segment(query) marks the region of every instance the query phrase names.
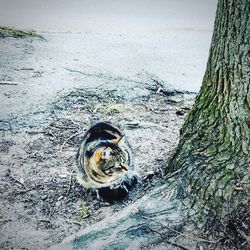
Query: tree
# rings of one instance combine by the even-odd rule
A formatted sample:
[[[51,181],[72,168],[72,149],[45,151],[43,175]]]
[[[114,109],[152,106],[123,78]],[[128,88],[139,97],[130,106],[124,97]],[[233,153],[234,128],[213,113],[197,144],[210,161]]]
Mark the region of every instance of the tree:
[[[189,190],[189,200],[194,211],[204,220],[212,220],[216,217],[222,219],[243,202],[248,203],[250,194],[247,192],[249,180],[250,146],[250,68],[249,52],[250,34],[250,23],[249,19],[250,7],[250,1],[238,0],[234,1],[226,0],[219,0],[218,3],[214,30],[207,67],[200,92],[192,109],[181,131],[181,138],[176,151],[169,163],[172,172],[181,166],[181,171],[185,177],[185,188]]]
[[[225,222],[230,214],[234,211],[249,203],[250,123],[250,86],[249,82],[250,68],[249,54],[250,34],[250,23],[249,19],[250,7],[250,0],[219,0],[207,67],[201,89],[181,131],[179,144],[175,152],[170,159],[166,171],[165,183],[156,189],[152,188],[148,195],[144,197],[117,214],[115,218],[109,218],[93,226],[86,228],[71,240],[67,240],[64,245],[70,248],[75,247],[93,249],[124,249],[128,247],[133,250],[151,244],[155,239],[155,234],[159,234],[163,237],[170,237],[171,233],[179,231],[178,227],[186,222],[190,225],[193,221],[200,230],[209,229],[212,223],[219,221]]]

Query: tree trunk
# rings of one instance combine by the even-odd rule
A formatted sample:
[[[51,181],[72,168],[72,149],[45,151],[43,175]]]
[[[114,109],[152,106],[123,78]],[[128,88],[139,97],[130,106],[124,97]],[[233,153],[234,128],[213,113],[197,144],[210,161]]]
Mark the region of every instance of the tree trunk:
[[[179,144],[175,152],[170,159],[166,172],[165,184],[156,189],[152,189],[147,195],[124,209],[111,218],[107,218],[99,223],[85,229],[52,249],[153,249],[155,242],[161,243],[163,238],[165,243],[179,248],[184,249],[183,245],[193,249],[195,240],[203,241],[186,233],[178,233],[183,222],[192,220],[200,227],[208,226],[215,220],[226,220],[226,216],[239,207],[249,202],[250,118],[250,87],[249,83],[250,65],[249,59],[250,27],[249,15],[250,11],[250,0],[219,0],[217,10],[214,30],[207,67],[200,92],[192,109],[181,131],[181,136]]]
[[[249,199],[250,129],[250,86],[249,82],[250,68],[249,54],[250,34],[250,23],[249,19],[250,7],[250,0],[219,0],[217,10],[214,30],[207,67],[200,92],[192,109],[181,131],[180,141],[176,151],[170,159],[167,171],[172,171],[181,168],[180,174],[187,197],[184,202],[188,207],[192,208],[192,212],[198,215],[203,222],[212,219],[222,219],[243,202],[247,203]]]

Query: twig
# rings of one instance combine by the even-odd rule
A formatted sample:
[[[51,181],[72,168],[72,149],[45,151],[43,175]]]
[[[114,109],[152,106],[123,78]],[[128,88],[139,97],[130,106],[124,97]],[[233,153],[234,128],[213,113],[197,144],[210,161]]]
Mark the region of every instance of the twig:
[[[73,220],[67,219],[69,220],[65,220],[66,222],[72,225],[73,224],[75,224],[79,226],[80,228],[82,225],[82,224],[74,220]]]
[[[51,137],[55,138],[56,141],[58,141],[58,140],[55,134],[50,130],[46,131],[28,131],[25,133],[32,134],[39,134],[40,133],[46,135],[53,136]]]
[[[35,69],[33,68],[28,68],[22,67],[24,68],[14,68],[14,70],[19,71],[23,71],[21,70],[26,71],[32,71]]]
[[[165,239],[164,238],[164,243],[167,243],[172,245],[178,247],[183,250],[189,250],[189,249],[178,244],[167,240]],[[161,233],[151,228],[149,228],[151,231],[156,233],[164,237],[166,236]]]
[[[77,225],[81,227],[82,225],[82,224],[74,220],[70,220],[70,222]]]
[[[244,240],[245,238],[245,240],[249,245],[250,243],[250,236],[246,235],[244,231],[239,229],[240,228],[236,228],[237,231]]]
[[[60,149],[60,152],[62,152],[63,148],[68,141],[72,139],[78,135],[79,135],[83,133],[84,133],[84,131],[80,131],[80,132],[75,133],[65,140],[62,145]]]
[[[23,83],[11,81],[2,81],[1,80],[0,85],[23,85]]]
[[[46,219],[39,219],[36,221],[40,222],[44,222],[52,224],[51,221],[52,220]]]
[[[215,240],[217,241],[208,240],[195,236],[185,233],[182,233],[172,228],[164,223],[160,222],[149,217],[143,216],[144,219],[150,220],[161,225],[174,232],[187,238],[189,238],[193,240],[203,242],[215,244],[219,242],[222,239]]]
[[[149,128],[154,127],[164,130],[169,130],[168,128],[155,123],[147,122],[133,122],[129,123],[126,123],[121,125],[129,128]]]
[[[37,33],[36,37],[41,39],[42,41],[46,41],[47,43],[47,39],[45,38],[41,35],[38,35]]]
[[[220,223],[223,227],[222,229],[220,226],[220,231],[221,229],[223,233],[228,236],[228,239],[229,237],[231,241],[232,240],[234,239],[230,236],[231,235],[227,233],[226,228],[226,227],[222,221],[220,221]]]
[[[66,126],[52,125],[50,125],[50,126],[61,129],[76,129],[79,127]]]
[[[58,141],[58,140],[54,133],[53,132],[49,130],[49,131],[44,134],[50,135],[54,138],[57,143]]]
[[[8,176],[16,182],[23,186],[26,190],[28,190],[24,183],[23,183],[12,175],[11,169],[8,169],[9,173]]]
[[[15,193],[17,194],[21,194],[26,193],[33,190],[35,188],[33,187],[28,189],[23,190],[19,190]]]
[[[19,70],[22,70],[33,71],[35,69],[33,68],[26,68],[24,67]]]
[[[40,133],[45,134],[49,133],[46,131],[27,131],[25,132],[32,135],[35,134],[39,134]]]

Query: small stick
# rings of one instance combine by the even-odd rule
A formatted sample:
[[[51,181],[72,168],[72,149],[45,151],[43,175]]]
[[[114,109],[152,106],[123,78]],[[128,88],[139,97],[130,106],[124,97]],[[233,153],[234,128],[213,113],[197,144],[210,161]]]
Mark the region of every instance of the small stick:
[[[22,70],[33,71],[35,69],[33,68],[24,68],[26,67],[19,69]]]
[[[61,129],[77,129],[77,127],[64,126],[54,125],[50,125],[53,127]]]
[[[56,142],[58,142],[57,138],[54,133],[50,130],[47,132],[45,132],[45,134],[50,135],[54,138]]]
[[[83,133],[85,132],[83,131],[79,131],[81,132],[78,132],[72,135],[68,138],[65,140],[60,149],[60,152],[62,152],[63,148],[68,141],[72,139],[78,135],[82,134]]]
[[[36,221],[40,222],[44,222],[49,223],[51,224],[51,220],[47,219],[39,219]]]
[[[23,183],[12,175],[11,170],[10,168],[9,171],[9,177],[15,181],[16,182],[23,186],[27,191],[27,188],[24,183]]]
[[[69,220],[65,220],[66,222],[72,225],[73,224],[75,224],[79,226],[80,228],[82,225],[82,224],[74,220],[73,220],[67,219]]]
[[[17,193],[18,194],[26,193],[33,190],[35,188],[33,187],[31,188],[22,190],[18,190]]]
[[[70,223],[72,223],[77,225],[81,227],[82,225],[82,224],[74,220],[70,220]]]
[[[133,122],[129,123],[126,123],[121,125],[129,128],[149,128],[153,127],[158,128],[164,130],[169,130],[168,128],[155,123],[147,122]]]
[[[2,81],[1,80],[0,85],[23,85],[23,83],[11,81]]]

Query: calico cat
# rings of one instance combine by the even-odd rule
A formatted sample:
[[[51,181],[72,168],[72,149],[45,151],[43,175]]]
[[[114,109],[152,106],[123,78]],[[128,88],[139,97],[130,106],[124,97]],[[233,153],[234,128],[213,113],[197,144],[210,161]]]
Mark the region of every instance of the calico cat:
[[[106,193],[113,190],[124,190],[126,194],[130,186],[136,181],[138,176],[134,170],[134,159],[131,147],[124,133],[114,125],[108,122],[98,122],[90,127],[86,132],[83,138],[83,140],[79,148],[77,156],[78,170],[78,181],[86,188],[103,191],[105,188]]]

